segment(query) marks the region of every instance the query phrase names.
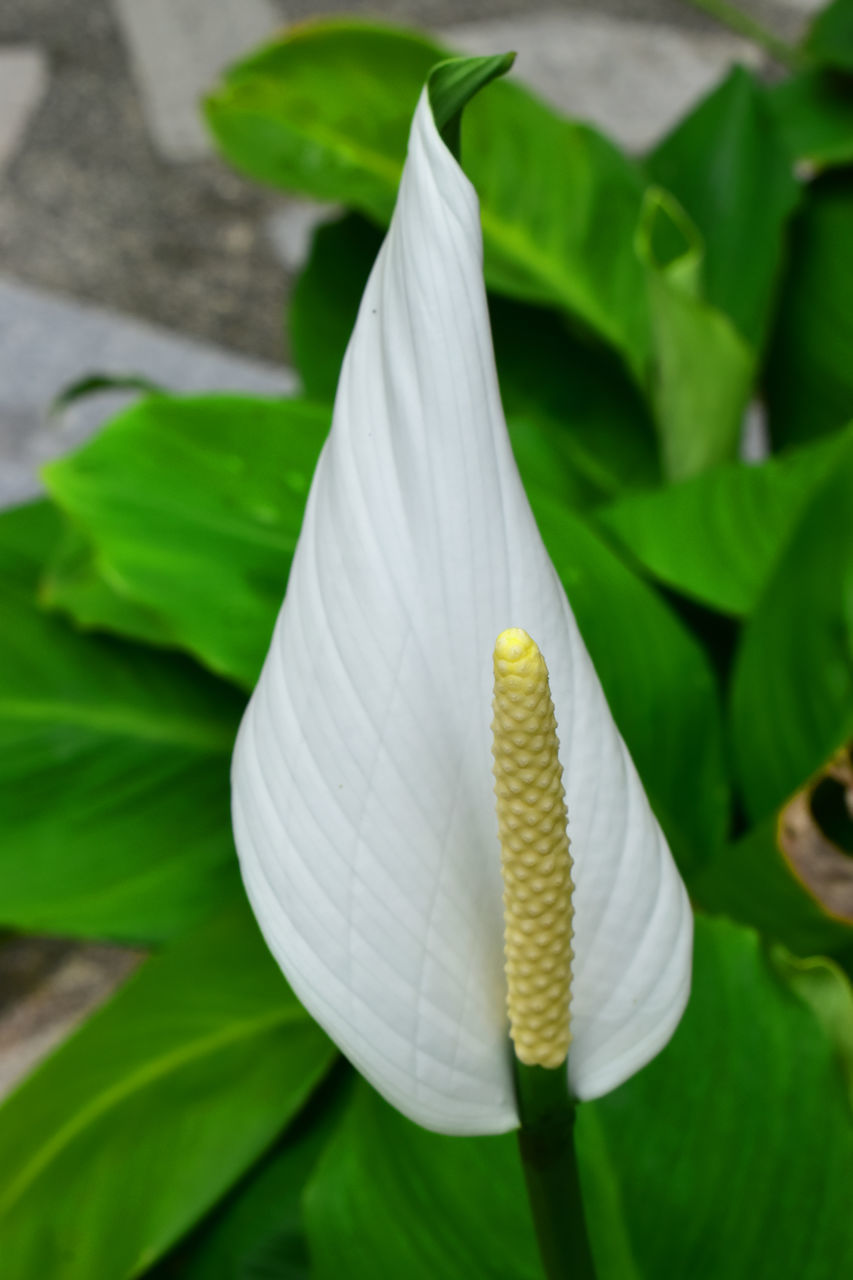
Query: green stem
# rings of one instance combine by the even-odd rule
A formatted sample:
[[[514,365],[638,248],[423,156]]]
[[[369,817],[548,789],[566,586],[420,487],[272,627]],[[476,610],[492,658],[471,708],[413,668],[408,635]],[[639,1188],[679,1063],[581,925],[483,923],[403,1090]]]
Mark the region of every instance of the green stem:
[[[798,68],[802,61],[798,51],[754,19],[726,0],[689,0],[694,6],[706,12],[722,24],[756,44],[782,64],[792,69]]]
[[[520,1119],[518,1140],[529,1200],[546,1280],[595,1280],[595,1270],[587,1232],[574,1141],[576,1104],[569,1094],[566,1066],[554,1070],[523,1065],[515,1059],[515,1080]]]

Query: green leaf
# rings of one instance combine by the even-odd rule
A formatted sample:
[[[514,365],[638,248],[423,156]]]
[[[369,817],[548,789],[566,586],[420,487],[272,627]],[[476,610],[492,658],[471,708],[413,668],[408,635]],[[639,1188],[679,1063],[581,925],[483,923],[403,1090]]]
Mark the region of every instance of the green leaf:
[[[726,922],[698,919],[693,991],[688,1010],[671,1043],[647,1068],[609,1096],[578,1109],[578,1148],[590,1232],[600,1280],[637,1280],[638,1276],[723,1280],[750,1280],[767,1274],[782,1280],[834,1280],[853,1265],[853,1222],[846,1208],[853,1165],[853,1129],[839,1055],[839,1039],[779,974],[779,958],[768,961],[755,934]],[[319,1165],[306,1196],[306,1218],[318,1280],[340,1276],[378,1280],[485,1277],[540,1280],[513,1135],[495,1138],[447,1138],[417,1129],[363,1087],[344,1125]],[[836,990],[835,1020],[845,1016]]]
[[[721,716],[716,684],[703,649],[652,589],[632,573],[581,520],[542,493],[531,494],[538,525],[562,581],[614,715],[683,872],[690,877],[724,838],[728,817],[728,793],[723,753]]]
[[[822,64],[853,73],[853,3],[849,0],[835,0],[817,14],[812,23],[803,45],[808,53]]]
[[[651,392],[660,440],[663,473],[671,480],[683,479],[735,456],[754,374],[755,355],[735,329],[728,317],[702,300],[699,288],[702,249],[695,230],[678,206],[663,190],[648,190],[637,238],[637,251],[644,265],[651,310],[655,357]]]
[[[795,877],[778,847],[778,816],[773,814],[735,843],[723,846],[708,860],[691,884],[691,893],[704,910],[723,915],[755,928],[800,955],[844,950],[853,945],[853,928],[829,917]]]
[[[432,1134],[403,1118],[362,1082],[342,1127],[329,1146],[305,1195],[305,1219],[317,1280],[370,1277],[380,1280],[435,1280],[467,1280],[474,1275],[480,1280],[542,1280],[514,1137],[461,1138]]]
[[[631,245],[643,191],[638,173],[620,152],[594,130],[560,117],[515,83],[495,83],[464,110],[463,145],[467,171],[481,198],[486,277],[491,286],[516,297],[564,307],[618,349],[638,379],[643,377],[650,343],[642,270]],[[413,32],[341,19],[304,25],[231,70],[206,105],[207,118],[222,151],[237,168],[260,180],[322,199],[340,201],[385,225],[393,209],[413,111],[428,73],[448,52]]]
[[[777,808],[796,790],[853,734],[853,445],[853,429],[834,455],[832,470],[812,494],[764,592],[760,604],[744,630],[733,671],[731,713],[734,752],[747,810],[756,822]]]
[[[85,638],[35,607],[36,578],[56,528],[55,515],[42,503],[0,515],[0,609],[4,622],[0,639],[0,822],[3,832],[1,921],[5,925],[28,929],[139,940],[163,939],[235,892],[237,876],[228,812],[228,766],[243,699],[183,658],[166,658],[129,644]]]
[[[782,256],[784,227],[800,196],[788,154],[766,102],[766,94],[746,69],[737,66],[711,95],[705,98],[648,157],[646,164],[651,179],[675,196],[696,224],[704,239],[702,274],[705,300],[728,315],[741,335],[757,348],[762,345]]]
[[[808,497],[829,471],[839,447],[837,437],[755,465],[733,462],[669,487],[626,497],[595,512],[596,521],[619,543],[623,551],[668,586],[713,609],[740,617],[752,612]]]
[[[302,1228],[301,1198],[304,1185],[338,1125],[351,1096],[354,1074],[346,1069],[333,1071],[283,1136],[197,1227],[153,1270],[146,1273],[147,1280],[298,1280],[310,1277],[307,1243]]]
[[[767,1275],[783,1280],[833,1280],[853,1268],[853,1222],[846,1203],[853,1169],[853,1126],[836,1044],[822,1023],[779,977],[778,962],[770,963],[755,934],[724,921],[711,921],[698,917],[693,986],[688,1010],[669,1047],[647,1068],[594,1106],[622,1193],[626,1226],[642,1275],[699,1280],[750,1280]],[[579,1143],[588,1108],[579,1114]]]
[[[264,1151],[303,1104],[331,1064],[335,1050],[299,1006],[264,947],[247,907],[240,905],[154,959],[5,1103],[0,1114],[0,1202],[4,1275],[10,1280],[52,1275],[67,1280],[137,1276],[180,1237]]]
[[[849,357],[853,344],[853,182],[847,173],[828,174],[810,187],[799,215],[794,221],[789,264],[780,300],[777,325],[768,357],[765,385],[771,434],[775,446],[811,439],[835,431],[853,418],[853,363]]]
[[[626,489],[655,485],[660,478],[655,429],[641,395],[611,350],[573,334],[559,313],[493,297],[490,310],[501,392],[516,458],[527,490],[545,489],[575,506],[591,506]]]
[[[387,225],[394,205],[412,117],[423,86],[432,67],[449,56],[449,51],[420,33],[343,19],[303,23],[231,68],[205,102],[205,117],[223,154],[238,169],[267,184],[289,190],[301,190],[319,200],[340,201]]]
[[[269,401],[233,396],[209,396],[185,399],[157,396],[132,407],[77,453],[44,469],[49,492],[85,540],[83,549],[59,559],[43,588],[46,601],[70,611],[82,625],[112,627],[139,638],[188,649],[213,670],[250,688],[258,675],[284,589],[313,470],[329,425],[329,410],[296,401]]]
[[[826,71],[810,70],[785,79],[768,90],[768,104],[775,117],[785,146],[793,160],[818,171],[838,165],[846,165],[853,161],[853,95],[846,77]]]

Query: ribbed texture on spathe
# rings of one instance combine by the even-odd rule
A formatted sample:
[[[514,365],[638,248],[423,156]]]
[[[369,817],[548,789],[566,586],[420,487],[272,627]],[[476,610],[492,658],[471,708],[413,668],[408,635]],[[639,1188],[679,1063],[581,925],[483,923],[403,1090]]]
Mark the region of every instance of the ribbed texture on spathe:
[[[571,1039],[570,1012],[572,965],[572,866],[567,829],[567,817],[555,717],[546,664],[536,644],[524,630],[510,629],[499,635],[494,652],[494,697],[493,744],[495,787],[504,884],[505,956],[510,1031],[518,1058],[525,1064],[556,1068],[565,1061]]]

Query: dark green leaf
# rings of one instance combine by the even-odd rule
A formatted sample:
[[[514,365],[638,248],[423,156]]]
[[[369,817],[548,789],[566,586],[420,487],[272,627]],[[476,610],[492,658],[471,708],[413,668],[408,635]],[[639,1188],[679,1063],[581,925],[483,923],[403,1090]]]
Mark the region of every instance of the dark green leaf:
[[[787,149],[782,143],[763,90],[743,67],[735,67],[717,89],[701,103],[648,157],[647,168],[652,179],[673,194],[692,218],[704,238],[702,272],[705,300],[729,316],[738,330],[755,348],[762,345],[782,254],[784,227],[800,196]]]
[[[80,399],[106,391],[133,391],[149,394],[156,394],[164,390],[149,380],[132,374],[121,375],[93,373],[85,376],[66,386],[52,402],[51,408],[53,412],[63,410]]]
[[[655,431],[647,407],[615,355],[602,345],[580,339],[556,312],[492,298],[491,311],[493,335],[501,392],[516,458],[528,491],[542,487],[575,506],[591,505],[626,489],[654,485],[660,478]]]
[[[241,905],[152,960],[126,988],[14,1094],[0,1112],[0,1197],[4,1278],[60,1277],[64,1280],[121,1279],[139,1274],[180,1237],[268,1147],[279,1131],[296,1114],[328,1068],[335,1051],[294,998],[263,945],[247,907]]]
[[[853,928],[829,917],[795,877],[780,851],[777,837],[778,816],[772,815],[735,843],[722,847],[711,857],[691,884],[691,891],[702,908],[752,926],[800,955],[843,950],[853,945]]]
[[[408,1122],[363,1083],[337,1137],[330,1143],[305,1197],[305,1218],[317,1280],[358,1279],[369,1276],[374,1280],[463,1280],[542,1280],[514,1137],[459,1138],[435,1135]]]
[[[27,929],[141,940],[164,938],[236,890],[236,864],[230,833],[227,783],[230,751],[242,707],[241,697],[182,658],[165,658],[133,645],[85,638],[35,606],[36,580],[55,528],[55,516],[43,503],[0,515],[0,599],[4,625],[0,634],[0,826],[3,832],[0,922]]]
[[[794,221],[789,264],[782,291],[776,329],[770,349],[765,379],[771,434],[775,446],[811,439],[837,430],[853,418],[853,282],[853,181],[848,174],[827,175],[809,188],[801,213]]]
[[[853,94],[849,80],[844,76],[824,71],[805,71],[781,81],[768,91],[768,102],[790,156],[796,161],[818,171],[836,165],[845,165],[853,161]]]
[[[303,1187],[340,1120],[352,1093],[353,1073],[347,1069],[334,1071],[273,1149],[268,1152],[180,1245],[146,1276],[153,1280],[301,1280],[310,1276],[307,1245],[302,1228],[301,1198]]]
[[[849,72],[853,71],[853,3],[849,0],[834,0],[817,15],[811,24],[804,46],[807,52],[823,64]]]
[[[691,875],[724,838],[728,815],[728,797],[723,756],[720,708],[714,678],[703,650],[652,589],[641,581],[575,516],[542,493],[531,494],[535,515],[550,555],[561,578],[614,715],[684,874]]]
[[[333,402],[342,360],[353,329],[362,295],[372,266],[382,242],[382,233],[359,215],[350,214],[319,227],[314,236],[310,257],[296,283],[291,299],[288,322],[292,351],[306,394],[319,400]]]
[[[758,465],[731,463],[667,488],[627,497],[596,512],[596,520],[620,543],[623,550],[666,585],[725,614],[746,615],[754,609],[774,565],[810,494],[826,475],[839,448],[837,439],[830,439]]]
[[[733,741],[745,802],[754,822],[776,809],[853,734],[853,458],[853,434],[850,430],[834,456],[832,470],[812,494],[764,592],[758,608],[745,629],[734,668],[731,707]]]
[[[294,401],[267,401],[230,396],[177,399],[160,396],[135,405],[77,453],[44,469],[48,490],[85,539],[84,548],[60,559],[44,586],[46,600],[69,611],[85,626],[109,626],[143,639],[187,648],[213,670],[251,687],[260,668],[283,592],[313,470],[328,427],[329,410]]]

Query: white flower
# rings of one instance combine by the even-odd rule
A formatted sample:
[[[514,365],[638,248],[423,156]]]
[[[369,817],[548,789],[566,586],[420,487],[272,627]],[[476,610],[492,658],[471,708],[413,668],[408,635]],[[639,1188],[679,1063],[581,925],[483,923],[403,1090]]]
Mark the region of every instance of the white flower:
[[[269,946],[301,1001],[362,1073],[400,1111],[427,1128],[450,1133],[499,1133],[517,1124],[507,1027],[500,864],[490,738],[493,645],[501,630],[521,626],[534,637],[548,664],[561,744],[576,888],[570,1082],[580,1099],[596,1097],[621,1083],[661,1050],[677,1024],[689,993],[692,917],[684,888],[606,702],[559,581],[539,535],[513,458],[500,403],[484,289],[478,203],[474,190],[438,134],[425,91],[416,112],[395,214],[365,292],[342,372],[330,436],[318,464],[285,599],[262,675],[241,727],[232,769],[234,828],[247,892]]]

